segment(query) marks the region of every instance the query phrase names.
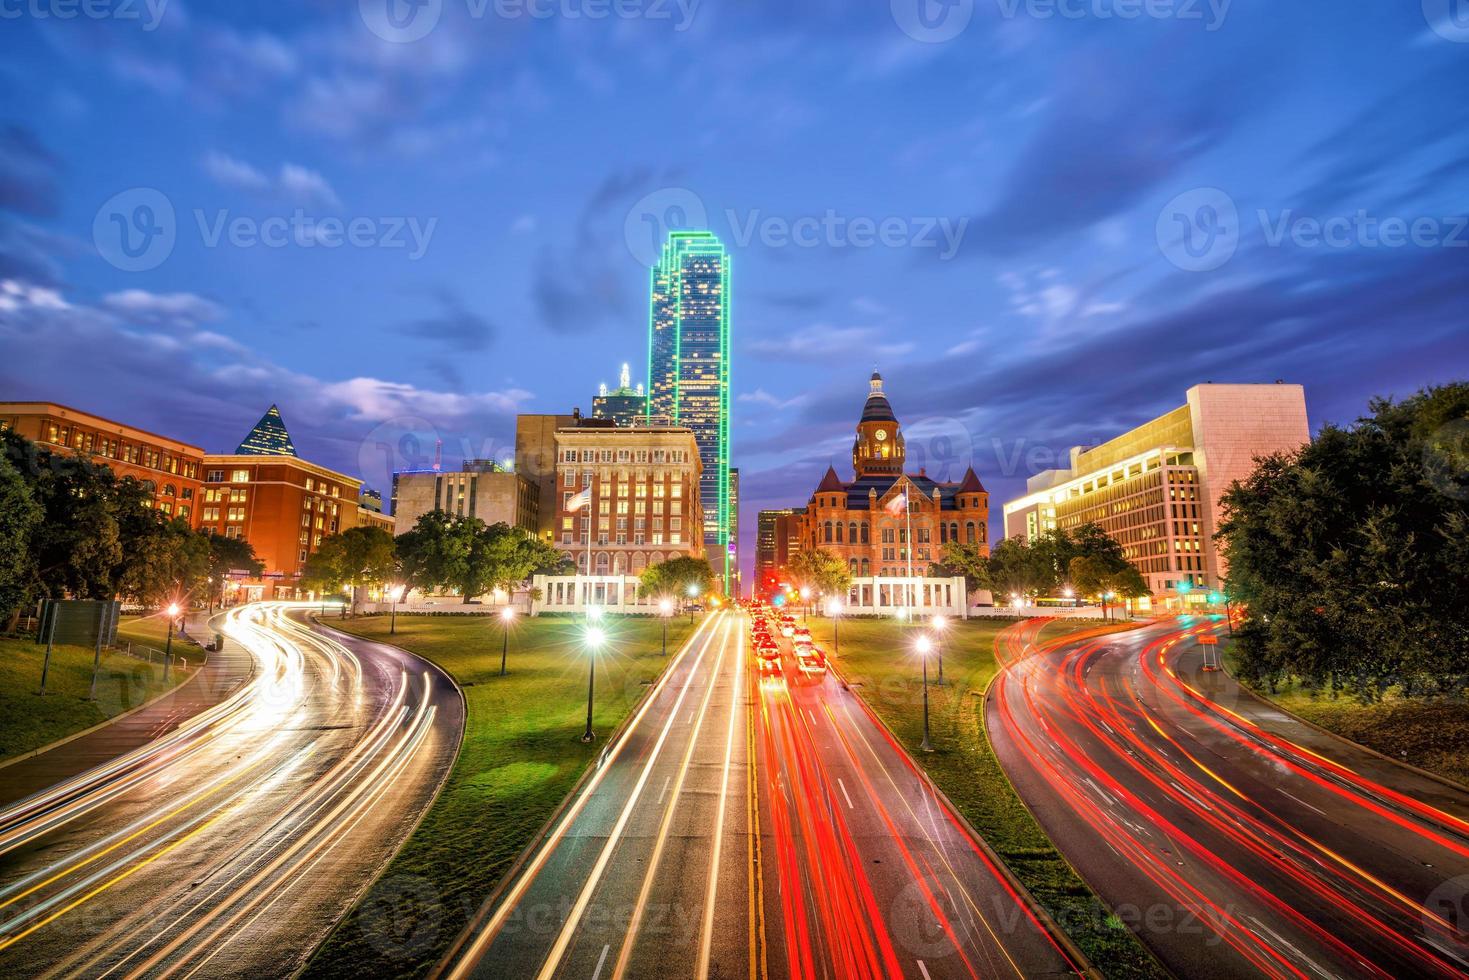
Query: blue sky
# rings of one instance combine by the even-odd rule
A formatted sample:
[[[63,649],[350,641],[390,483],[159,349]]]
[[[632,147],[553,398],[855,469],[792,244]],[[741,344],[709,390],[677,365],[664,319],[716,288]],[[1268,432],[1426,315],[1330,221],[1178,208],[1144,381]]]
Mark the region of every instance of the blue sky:
[[[844,468],[870,370],[880,367],[910,442],[942,477],[972,461],[998,504],[1070,445],[1096,441],[1180,403],[1193,382],[1291,380],[1305,384],[1313,422],[1351,420],[1371,397],[1465,376],[1469,358],[1469,21],[1444,0],[1338,4],[1208,0],[825,0],[795,4],[770,0],[428,0],[417,9],[380,0],[255,4],[122,0],[4,0],[0,19],[0,397],[52,399],[228,451],[271,402],[279,402],[302,454],[381,484],[405,434],[444,439],[446,458],[509,453],[515,412],[582,409],[624,359],[644,374],[648,244],[655,229],[699,222],[722,236],[733,254],[733,453],[743,471],[746,561],[757,508],[803,502],[829,460]]]

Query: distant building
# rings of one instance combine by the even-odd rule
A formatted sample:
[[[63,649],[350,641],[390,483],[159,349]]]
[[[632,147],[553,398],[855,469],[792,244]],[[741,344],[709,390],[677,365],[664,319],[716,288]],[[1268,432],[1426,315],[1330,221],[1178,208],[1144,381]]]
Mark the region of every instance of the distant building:
[[[54,452],[83,456],[112,470],[117,476],[135,478],[151,492],[152,506],[162,513],[184,518],[193,526],[198,527],[198,499],[202,483],[204,449],[52,402],[0,402],[0,429],[8,428]]]
[[[572,414],[523,414],[517,416],[514,457],[515,471],[533,483],[537,490],[537,521],[535,532],[540,540],[549,544],[555,539],[556,501],[556,431],[561,427],[573,425],[578,417]]]
[[[1027,540],[1052,527],[1070,530],[1093,521],[1122,546],[1124,553],[1141,572],[1155,596],[1177,596],[1181,586],[1196,587],[1202,594],[1220,587],[1226,570],[1214,542],[1222,496],[1232,482],[1249,476],[1259,456],[1297,450],[1311,439],[1302,386],[1281,384],[1199,384],[1187,390],[1187,403],[1099,446],[1071,448],[1069,468],[1046,471],[1029,479],[1026,495],[1004,504],[1006,536]]]
[[[853,577],[928,576],[931,563],[940,560],[943,545],[951,541],[975,544],[988,554],[988,493],[971,467],[958,482],[937,482],[920,473],[904,474],[906,451],[901,427],[885,394],[881,376],[874,372],[858,426],[852,452],[855,480],[846,483],[830,466],[801,515],[801,547],[832,550],[847,562]]]
[[[503,523],[518,527],[535,534],[539,525],[539,496],[536,483],[521,473],[507,471],[495,461],[470,461],[459,471],[415,471],[401,472],[394,475],[394,532],[400,535],[412,530],[419,518],[437,509],[455,516],[478,518],[488,524]]]
[[[760,510],[758,517],[753,590],[756,595],[767,597],[778,591],[786,567],[792,554],[800,549],[800,520],[805,508]]]
[[[379,509],[375,509],[359,504],[357,520],[357,526],[377,527],[391,534],[395,534],[395,520],[392,516],[385,514]]]
[[[731,582],[729,594],[737,597],[743,595],[739,545],[739,530],[740,470],[732,466],[729,471],[729,533],[727,550]]]
[[[727,547],[730,539],[729,478],[730,263],[728,254],[717,237],[708,231],[673,231],[664,244],[660,261],[652,272],[650,291],[648,421],[664,419],[691,429],[697,439],[703,470],[701,491],[705,547],[728,589],[732,585]]]
[[[203,461],[204,482],[199,519],[200,527],[225,536],[247,540],[265,567],[261,578],[235,580],[232,601],[305,598],[297,583],[303,566],[325,537],[358,525],[360,481],[298,457],[279,411],[274,404],[240,444],[241,451],[225,455],[206,454]]]
[[[604,383],[600,386],[599,393],[592,401],[594,418],[611,420],[618,426],[629,426],[647,416],[647,398],[640,383],[635,389],[630,384],[630,366],[625,363],[621,367],[619,388],[609,391]]]
[[[373,511],[379,513],[383,513],[383,500],[380,492],[368,488],[364,486],[359,492],[359,504],[363,509]]]
[[[588,569],[588,547],[593,575],[637,575],[650,565],[681,555],[706,556],[699,488],[702,468],[695,434],[686,427],[639,425],[631,428],[574,424],[556,430],[555,544],[584,574]],[[569,509],[573,501],[590,487],[590,503],[575,510]]]

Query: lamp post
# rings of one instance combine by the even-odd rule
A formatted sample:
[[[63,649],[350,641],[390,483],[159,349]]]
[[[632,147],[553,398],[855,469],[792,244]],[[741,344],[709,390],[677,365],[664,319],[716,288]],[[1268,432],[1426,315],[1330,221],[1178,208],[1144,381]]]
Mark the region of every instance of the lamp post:
[[[500,671],[502,677],[506,675],[508,648],[508,633],[515,614],[513,607],[508,605],[499,613],[502,624],[502,661]]]
[[[393,586],[389,591],[389,595],[391,604],[390,621],[390,635],[395,635],[396,629],[396,606],[404,594],[406,586],[402,585]]]
[[[944,616],[937,614],[932,617],[931,625],[935,635],[934,645],[937,665],[937,683],[940,687],[945,683],[943,671],[941,640],[943,633],[947,626],[947,622]]]
[[[927,635],[921,635],[916,642],[916,648],[922,659],[923,675],[923,711],[924,733],[921,750],[928,753],[933,751],[930,738],[928,686],[928,674],[927,669],[928,655],[932,647],[932,642]]]
[[[843,610],[842,604],[836,599],[830,599],[827,604],[827,613],[831,617],[833,626],[833,654],[839,657],[839,622],[840,616]]]
[[[809,623],[809,601],[811,593],[809,587],[802,586],[798,592],[803,603],[803,622]]]
[[[587,705],[586,728],[580,740],[584,743],[591,743],[595,738],[592,727],[595,661],[596,655],[605,638],[603,630],[598,627],[587,627],[584,636],[584,641],[588,651],[589,670],[588,675],[588,700]],[[590,618],[596,619],[594,615]]]
[[[1107,591],[1102,594],[1103,605],[1104,621],[1110,621],[1108,603],[1116,595],[1111,591]]]
[[[163,678],[164,685],[168,683],[171,660],[171,647],[175,624],[175,620],[180,611],[178,603],[172,603],[167,607],[168,623],[165,654],[165,664]]]
[[[1074,606],[1075,604],[1074,600],[1075,592],[1068,584],[1062,591],[1062,596],[1070,605]]]
[[[700,589],[697,584],[691,583],[688,587],[687,591],[690,599],[689,618],[691,626],[694,621],[694,617],[693,600],[697,599],[700,593]]]
[[[669,598],[665,598],[660,601],[659,606],[660,615],[662,620],[662,652],[665,657],[667,656],[667,636],[668,622],[673,611],[673,603]]]

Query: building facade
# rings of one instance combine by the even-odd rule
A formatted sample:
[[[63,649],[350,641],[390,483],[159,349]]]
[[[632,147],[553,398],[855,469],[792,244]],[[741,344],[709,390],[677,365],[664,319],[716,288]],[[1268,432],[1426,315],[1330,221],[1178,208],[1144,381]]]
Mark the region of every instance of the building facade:
[[[53,451],[83,456],[112,470],[117,476],[134,478],[151,492],[152,506],[161,513],[182,518],[199,527],[198,503],[202,486],[204,449],[52,402],[4,402],[0,404],[0,428],[8,428]]]
[[[743,596],[743,588],[740,559],[741,553],[739,548],[740,534],[739,503],[740,497],[740,473],[738,468],[731,467],[730,471],[729,484],[729,530],[727,552],[730,570],[729,596]]]
[[[395,534],[402,534],[412,530],[419,518],[432,511],[440,510],[454,516],[478,518],[488,524],[503,523],[522,528],[535,535],[539,527],[539,490],[537,484],[523,473],[507,471],[497,463],[467,461],[463,470],[446,472],[438,471],[407,471],[394,474],[395,511],[393,517]]]
[[[988,554],[988,493],[971,467],[958,482],[936,482],[923,473],[905,474],[906,449],[901,427],[883,390],[882,376],[874,372],[856,431],[852,453],[854,480],[846,483],[830,466],[800,516],[800,547],[827,549],[844,558],[854,577],[928,576],[931,563],[941,560],[942,546],[951,541],[976,545]]]
[[[767,598],[778,591],[791,555],[800,549],[800,520],[805,508],[764,509],[758,513],[753,588],[756,595]]]
[[[730,589],[731,581],[728,548],[730,537],[729,469],[730,259],[718,237],[707,231],[672,231],[651,274],[647,416],[650,422],[665,420],[692,429],[698,444],[703,469],[701,499],[704,521],[704,546]]]
[[[535,485],[537,492],[537,524],[535,529],[538,539],[550,545],[556,538],[556,468],[557,464],[556,433],[559,428],[573,425],[577,417],[571,414],[521,414],[516,419],[514,470]]]
[[[695,434],[686,427],[665,426],[603,427],[568,426],[556,431],[557,475],[554,502],[556,546],[586,575],[590,552],[590,574],[601,576],[637,575],[650,565],[679,556],[706,557],[700,493],[702,466]],[[573,510],[572,503],[590,487],[590,504]]]
[[[1214,543],[1222,496],[1232,482],[1248,477],[1259,456],[1297,450],[1311,439],[1302,386],[1279,384],[1201,384],[1188,389],[1185,404],[1096,447],[1073,447],[1068,468],[1040,473],[1028,481],[1026,495],[1004,504],[1006,536],[1029,539],[1050,528],[1070,530],[1093,521],[1122,546],[1126,556],[1141,572],[1155,596],[1174,596],[1182,589],[1196,589],[1202,594],[1220,587],[1227,569]]]
[[[271,408],[233,454],[204,455],[199,527],[215,533],[248,541],[265,568],[260,578],[233,580],[233,601],[305,598],[297,583],[304,563],[325,537],[357,525],[361,509],[358,497],[361,481],[298,457],[276,406]]]
[[[625,363],[621,367],[619,388],[609,391],[604,383],[600,386],[598,395],[592,401],[594,418],[611,420],[615,425],[628,426],[647,418],[647,399],[641,383],[634,389],[630,383],[630,366]]]

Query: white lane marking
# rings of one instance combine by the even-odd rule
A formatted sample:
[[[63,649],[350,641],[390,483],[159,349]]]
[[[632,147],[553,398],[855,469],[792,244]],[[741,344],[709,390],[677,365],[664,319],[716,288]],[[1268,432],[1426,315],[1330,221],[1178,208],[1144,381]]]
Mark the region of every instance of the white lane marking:
[[[1288,791],[1281,790],[1282,793],[1296,802],[1320,814],[1325,815],[1325,812],[1301,799]]]
[[[855,808],[842,779],[838,777],[837,781],[849,808]]]
[[[930,976],[925,964],[922,960],[916,960],[918,966],[924,980],[931,980]]]
[[[733,751],[736,740],[736,722],[744,713],[741,705],[742,693],[736,684],[731,706],[727,734],[718,812],[713,835],[713,845],[710,862],[710,872],[705,900],[704,917],[698,957],[696,976],[702,980],[708,979],[712,947],[712,937],[718,884]],[[745,666],[744,632],[739,632],[735,677],[742,676]]]
[[[610,944],[604,944],[591,980],[597,980],[603,967],[610,948]]]
[[[657,801],[658,805],[661,805],[663,801],[671,779],[671,774],[665,777],[665,781],[659,793]]]

